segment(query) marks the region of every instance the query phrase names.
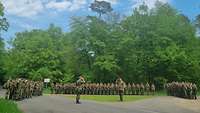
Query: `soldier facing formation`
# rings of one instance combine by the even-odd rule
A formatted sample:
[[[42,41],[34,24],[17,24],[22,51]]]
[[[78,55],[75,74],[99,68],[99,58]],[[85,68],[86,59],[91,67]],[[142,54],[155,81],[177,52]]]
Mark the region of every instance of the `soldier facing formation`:
[[[180,97],[182,98],[193,99],[197,99],[197,88],[196,84],[191,83],[187,82],[171,82],[173,83],[169,83],[165,85],[166,91],[167,91],[167,95],[172,96]]]
[[[83,85],[85,82],[84,78],[81,76],[80,76],[76,83],[76,104],[80,104],[80,95],[82,94],[83,90]]]
[[[119,77],[116,81],[117,88],[116,86],[117,90],[117,91],[120,97],[120,101],[123,101],[124,89],[125,91],[126,86],[125,82],[120,78]]]
[[[17,79],[15,80],[9,80],[4,84],[4,88],[8,90],[7,91],[6,94],[5,99],[12,100],[22,100],[28,98],[32,98],[32,96],[40,96],[42,95],[43,87],[43,82],[39,82],[39,81],[36,82],[24,79]]]

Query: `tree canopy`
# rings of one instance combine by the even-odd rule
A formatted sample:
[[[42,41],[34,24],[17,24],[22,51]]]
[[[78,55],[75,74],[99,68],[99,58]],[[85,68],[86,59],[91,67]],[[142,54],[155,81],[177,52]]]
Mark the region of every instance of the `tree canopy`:
[[[0,85],[2,81],[3,81],[5,73],[4,66],[5,62],[4,57],[5,59],[5,53],[6,55],[4,45],[5,45],[3,39],[1,35],[2,31],[7,31],[8,27],[9,26],[7,21],[5,17],[4,16],[4,8],[2,4],[1,3],[0,1]]]
[[[197,30],[196,24],[178,11],[168,4],[157,2],[155,8],[150,9],[144,4],[134,9],[132,15],[125,17],[120,21],[106,21],[100,18],[93,16],[77,17],[73,17],[70,26],[70,32],[63,32],[61,28],[57,27],[52,24],[47,30],[34,30],[17,33],[15,38],[10,43],[12,47],[11,49],[7,51],[7,61],[5,66],[7,79],[8,78],[22,77],[37,80],[41,80],[48,77],[57,82],[73,82],[79,74],[83,74],[87,79],[87,81],[96,82],[113,82],[119,75],[127,82],[144,82],[155,83],[160,89],[165,82],[178,81],[185,81],[197,83],[200,86],[200,40],[196,34]]]

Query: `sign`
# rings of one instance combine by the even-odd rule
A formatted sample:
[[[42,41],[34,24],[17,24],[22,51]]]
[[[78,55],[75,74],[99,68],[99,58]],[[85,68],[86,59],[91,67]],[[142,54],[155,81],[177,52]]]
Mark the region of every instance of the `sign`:
[[[44,79],[45,84],[46,83],[49,83],[51,81],[49,80],[51,79],[48,78]]]

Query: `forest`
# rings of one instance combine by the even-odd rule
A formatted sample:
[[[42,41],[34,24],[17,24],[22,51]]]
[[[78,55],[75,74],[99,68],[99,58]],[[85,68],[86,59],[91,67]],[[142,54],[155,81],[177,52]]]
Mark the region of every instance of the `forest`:
[[[9,27],[9,25],[4,14],[4,9],[2,3],[0,6],[0,61],[0,83],[2,83],[9,79],[20,78],[25,78],[33,80],[42,80],[45,78],[49,78],[54,82],[65,83],[74,82],[80,74],[86,78],[87,82],[101,82],[106,83],[115,81],[117,77],[121,77],[127,82],[144,83],[148,82],[153,83],[158,87],[162,88],[163,84],[174,81],[182,82],[183,81],[196,83],[200,88],[200,39],[199,35],[200,23],[200,16],[197,16],[193,21],[173,7],[166,3],[157,2],[155,7],[150,9],[144,4],[134,9],[133,10],[131,15],[124,16],[115,12],[112,8],[109,3],[103,5],[97,3],[91,4],[92,11],[97,12],[96,16],[88,15],[90,16],[72,17],[71,18],[69,31],[65,32],[58,26],[51,24],[48,29],[35,29],[28,31],[18,32],[15,36],[11,38],[8,44],[9,48],[4,47],[6,44],[1,34],[6,32]],[[101,11],[97,8],[101,7]]]

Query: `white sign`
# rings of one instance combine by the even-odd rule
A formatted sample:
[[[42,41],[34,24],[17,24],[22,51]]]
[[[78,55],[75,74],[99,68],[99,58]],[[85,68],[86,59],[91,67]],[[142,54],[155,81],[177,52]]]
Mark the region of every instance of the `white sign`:
[[[44,79],[45,84],[46,83],[49,83],[50,81],[50,79],[48,78],[46,79]]]

